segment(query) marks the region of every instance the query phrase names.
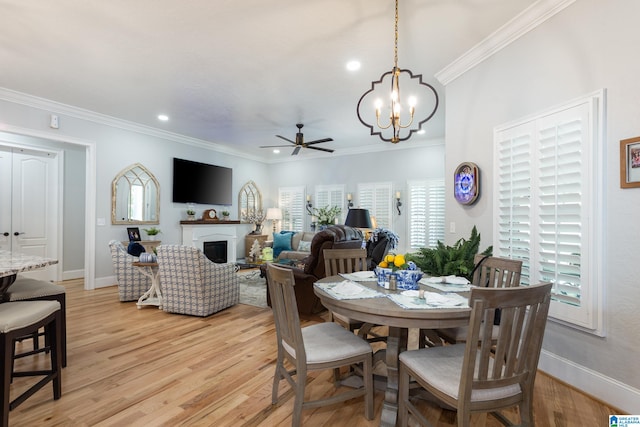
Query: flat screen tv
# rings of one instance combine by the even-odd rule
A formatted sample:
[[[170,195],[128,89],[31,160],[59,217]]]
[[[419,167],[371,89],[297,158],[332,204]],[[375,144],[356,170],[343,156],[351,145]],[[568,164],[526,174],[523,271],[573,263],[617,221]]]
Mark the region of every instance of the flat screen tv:
[[[191,203],[215,205],[232,205],[232,169],[225,167],[196,162],[182,159],[173,158],[173,203]]]

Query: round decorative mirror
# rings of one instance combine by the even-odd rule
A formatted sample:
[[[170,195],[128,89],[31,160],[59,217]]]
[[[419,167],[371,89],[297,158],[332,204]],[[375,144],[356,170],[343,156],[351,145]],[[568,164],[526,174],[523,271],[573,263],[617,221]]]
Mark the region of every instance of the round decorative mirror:
[[[112,183],[112,224],[159,224],[159,184],[155,176],[148,171],[143,165],[136,163],[121,171],[115,178]]]
[[[261,194],[256,185],[253,181],[249,181],[242,187],[239,193],[238,204],[239,214],[239,218],[243,218],[248,212],[253,211],[257,211],[262,209],[262,201]]]

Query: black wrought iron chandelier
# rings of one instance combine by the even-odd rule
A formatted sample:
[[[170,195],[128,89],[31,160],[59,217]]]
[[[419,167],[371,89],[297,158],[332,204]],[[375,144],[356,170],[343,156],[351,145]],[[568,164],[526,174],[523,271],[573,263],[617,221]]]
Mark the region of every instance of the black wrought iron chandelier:
[[[371,89],[364,93],[358,102],[357,109],[357,114],[361,123],[370,129],[371,135],[377,135],[384,141],[395,143],[409,139],[413,134],[421,129],[423,124],[433,117],[438,107],[439,101],[438,95],[434,87],[427,83],[423,82],[421,74],[415,75],[408,69],[399,69],[398,64],[398,0],[395,0],[395,29],[394,52],[394,66],[392,70],[382,74],[379,80],[371,82]],[[389,100],[389,114],[388,122],[381,122],[383,103],[382,98],[376,96],[376,92],[384,91],[383,86],[377,88],[376,85],[381,85],[389,75],[391,79],[390,85],[391,91],[385,95]],[[363,100],[372,98],[376,99],[373,103],[375,110],[363,109],[365,105],[371,104]],[[404,92],[416,91],[403,100],[400,90],[401,80]],[[408,106],[408,113],[403,113],[403,105]],[[416,122],[415,117],[422,118]],[[408,91],[406,85],[410,85]],[[375,120],[373,116],[375,111]]]

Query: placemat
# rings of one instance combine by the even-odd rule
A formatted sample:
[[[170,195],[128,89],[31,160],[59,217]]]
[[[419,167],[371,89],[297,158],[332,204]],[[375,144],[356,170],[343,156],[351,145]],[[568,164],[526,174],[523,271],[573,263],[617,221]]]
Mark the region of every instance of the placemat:
[[[372,271],[359,271],[361,272],[345,273],[340,273],[339,275],[344,278],[353,281],[377,281],[377,275]]]
[[[359,299],[385,297],[385,294],[384,294],[349,280],[345,280],[341,282],[320,283],[316,283],[313,285],[327,293],[336,299]]]
[[[468,299],[456,294],[443,294],[428,292],[424,293],[425,298],[420,298],[417,294],[418,291],[406,291],[400,294],[388,294],[387,297],[403,308],[408,309],[426,309],[449,308],[461,308],[468,307]]]

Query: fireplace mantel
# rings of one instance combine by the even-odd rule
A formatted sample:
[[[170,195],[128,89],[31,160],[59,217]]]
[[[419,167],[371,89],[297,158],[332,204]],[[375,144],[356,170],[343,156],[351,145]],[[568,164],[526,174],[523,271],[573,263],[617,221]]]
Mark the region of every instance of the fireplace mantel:
[[[193,246],[203,251],[204,247],[204,242],[215,241],[227,241],[227,252],[228,262],[236,262],[237,258],[237,227],[240,222],[232,221],[181,221],[182,233],[182,244],[188,246]]]

